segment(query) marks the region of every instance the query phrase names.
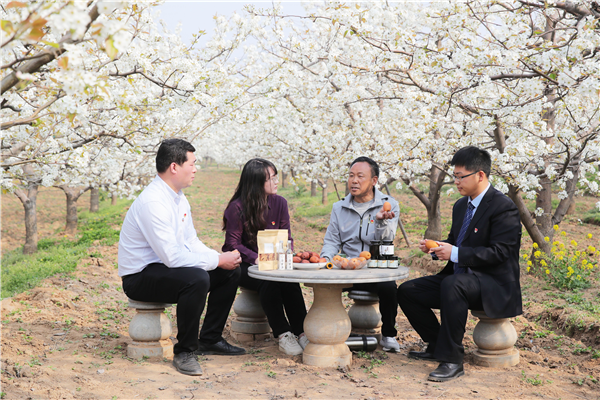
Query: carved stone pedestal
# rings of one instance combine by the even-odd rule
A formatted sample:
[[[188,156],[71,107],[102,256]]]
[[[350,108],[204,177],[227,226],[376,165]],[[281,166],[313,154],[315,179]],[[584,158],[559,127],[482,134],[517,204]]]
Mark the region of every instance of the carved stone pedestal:
[[[473,354],[475,363],[482,366],[493,367],[509,367],[518,364],[519,360],[519,352],[514,346],[517,340],[517,334],[515,328],[510,322],[508,318],[502,318],[496,319],[487,317],[483,311],[472,311],[472,315],[480,319],[473,332],[473,339],[478,348]]]
[[[143,357],[156,358],[173,357],[173,344],[169,338],[172,333],[172,328],[171,323],[168,317],[164,312],[165,308],[171,304],[146,302],[142,302],[129,299],[129,308],[135,308],[137,312],[130,322],[129,328],[129,332],[132,342],[127,347],[127,357],[139,359]]]
[[[381,325],[382,327],[381,315],[379,309],[379,299],[377,295],[367,291],[351,290],[347,296],[354,300],[354,303],[348,311],[348,315],[352,323],[352,334],[372,336],[377,338],[377,342],[381,340]]]
[[[341,300],[341,291],[348,284],[322,284],[312,283],[305,286],[313,286],[314,300],[304,322],[305,333],[310,343],[306,347],[303,353],[303,363],[319,367],[342,367],[351,365],[352,354],[345,342],[351,332],[351,322]]]
[[[239,342],[247,342],[269,338],[271,334],[271,329],[265,314],[260,303],[258,292],[240,287],[241,292],[237,297],[233,305],[234,314],[236,314],[231,323],[231,336]]]

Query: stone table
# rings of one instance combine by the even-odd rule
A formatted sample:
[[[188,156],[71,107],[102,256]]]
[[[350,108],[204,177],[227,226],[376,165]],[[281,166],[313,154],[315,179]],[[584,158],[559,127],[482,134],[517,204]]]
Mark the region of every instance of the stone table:
[[[313,270],[281,270],[259,271],[257,266],[251,266],[248,271],[251,278],[283,282],[292,282],[303,283],[313,288],[314,294],[314,301],[306,317],[304,324],[305,333],[310,342],[305,349],[303,355],[304,364],[322,367],[341,367],[350,365],[352,358],[351,352],[345,343],[351,332],[351,321],[342,303],[341,298],[342,289],[346,288],[355,283],[372,283],[398,280],[407,278],[409,272],[408,268],[401,266],[397,269],[369,269],[365,268],[358,270],[321,269]]]

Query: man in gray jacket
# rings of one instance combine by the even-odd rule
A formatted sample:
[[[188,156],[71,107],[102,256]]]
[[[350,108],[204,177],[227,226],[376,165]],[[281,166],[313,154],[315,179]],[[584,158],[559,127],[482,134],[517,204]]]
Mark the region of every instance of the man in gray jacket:
[[[375,188],[378,181],[379,167],[375,161],[367,157],[359,157],[352,162],[348,178],[349,195],[334,204],[328,228],[324,240],[321,256],[330,260],[338,253],[343,253],[350,257],[358,257],[362,251],[368,251],[372,240],[394,240],[398,221],[399,209],[398,202],[390,196],[384,194]],[[397,287],[395,281],[377,283],[355,284],[352,289],[363,290],[378,294],[382,321],[382,338],[380,343],[385,351],[399,351],[399,345],[396,339],[397,331],[395,327],[398,306],[396,296]],[[383,211],[383,204],[387,200],[391,205],[391,211]]]

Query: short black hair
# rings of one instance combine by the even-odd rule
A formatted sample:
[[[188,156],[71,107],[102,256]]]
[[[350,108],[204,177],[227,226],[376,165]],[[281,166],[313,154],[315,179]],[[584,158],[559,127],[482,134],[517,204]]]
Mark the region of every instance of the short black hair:
[[[156,168],[158,173],[164,173],[174,161],[178,166],[184,164],[187,160],[187,152],[195,152],[194,146],[190,143],[182,139],[166,139],[161,144],[157,152],[156,159]]]
[[[451,165],[454,166],[464,167],[467,171],[474,172],[483,171],[488,179],[491,172],[491,156],[486,150],[473,146],[468,146],[460,149],[455,153],[451,161]]]
[[[362,156],[357,158],[352,162],[350,167],[351,167],[355,164],[361,162],[365,162],[369,164],[371,169],[372,177],[378,177],[379,175],[379,167],[377,163],[372,159],[368,157],[364,156]]]

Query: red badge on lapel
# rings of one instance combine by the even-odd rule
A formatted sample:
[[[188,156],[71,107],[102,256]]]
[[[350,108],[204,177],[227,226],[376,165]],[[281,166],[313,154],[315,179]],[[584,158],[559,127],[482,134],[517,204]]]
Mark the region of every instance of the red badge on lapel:
[[[478,231],[477,227],[476,229],[475,227],[474,232],[477,233]]]
[[[275,221],[272,221],[272,225],[274,226],[275,225]]]

